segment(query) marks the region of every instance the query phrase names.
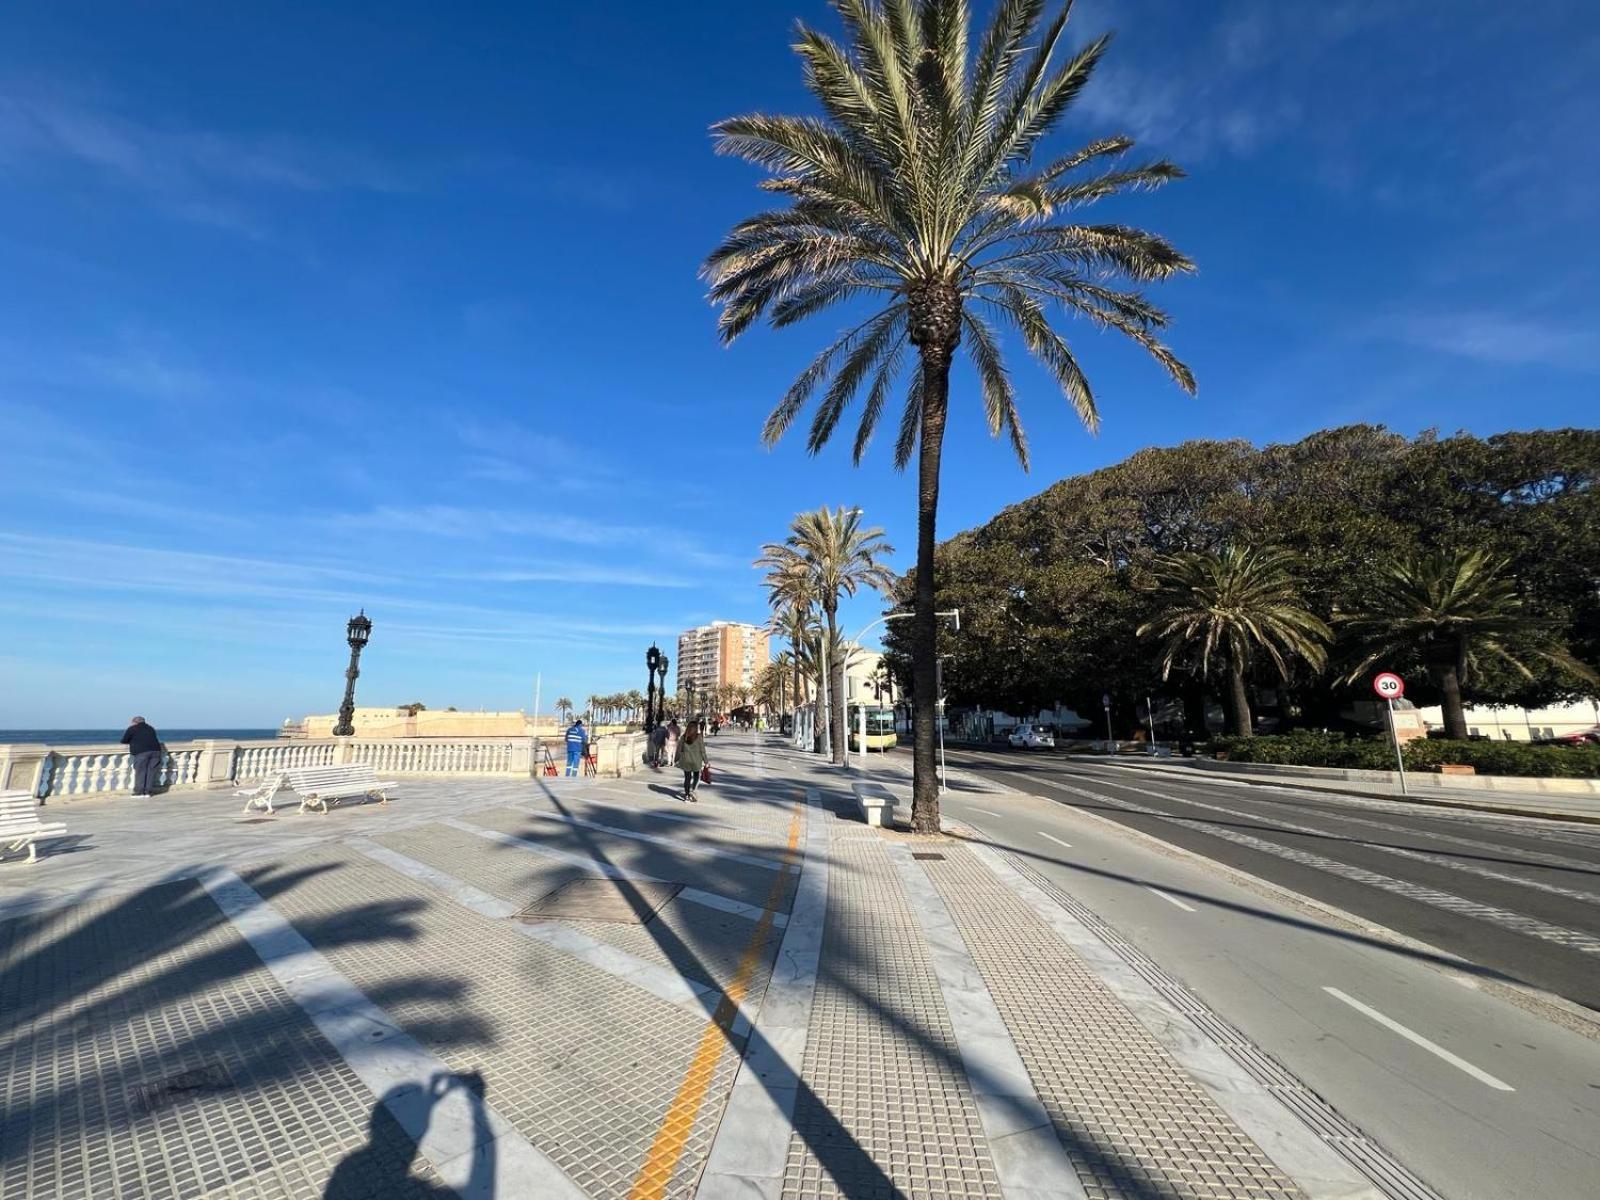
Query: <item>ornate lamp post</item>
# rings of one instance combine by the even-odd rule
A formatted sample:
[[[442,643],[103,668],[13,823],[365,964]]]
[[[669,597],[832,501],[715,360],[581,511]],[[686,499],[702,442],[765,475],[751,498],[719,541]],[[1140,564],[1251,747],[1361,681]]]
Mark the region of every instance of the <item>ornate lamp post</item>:
[[[645,733],[650,733],[655,728],[655,697],[656,675],[660,665],[661,656],[658,648],[653,642],[646,654],[646,659],[648,675],[647,696],[644,725]]]
[[[370,637],[373,622],[364,616],[364,607],[357,616],[350,619],[347,625],[347,640],[351,650],[350,662],[345,674],[346,682],[344,697],[339,710],[339,719],[332,731],[334,736],[352,736],[355,732],[353,726],[355,683],[359,675],[359,657]]]
[[[662,653],[659,657],[659,675],[657,724],[663,724],[666,720],[666,685],[670,660],[666,654]]]
[[[688,705],[689,711],[686,715],[686,720],[694,720],[697,712],[696,705],[697,684],[692,678],[686,685],[686,689],[688,697]]]

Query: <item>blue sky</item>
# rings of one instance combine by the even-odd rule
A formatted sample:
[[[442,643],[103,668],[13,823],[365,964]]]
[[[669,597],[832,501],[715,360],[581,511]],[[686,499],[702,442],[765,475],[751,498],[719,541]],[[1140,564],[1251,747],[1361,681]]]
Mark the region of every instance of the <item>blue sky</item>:
[[[908,559],[914,542],[913,479],[893,473],[884,438],[855,470],[845,440],[811,460],[799,438],[767,453],[757,435],[768,408],[839,321],[718,345],[696,265],[729,224],[762,206],[753,168],[711,155],[706,127],[727,114],[807,107],[788,37],[795,17],[837,28],[815,0],[648,5],[59,4],[11,0],[0,17],[0,726],[105,726],[139,710],[166,726],[268,724],[338,703],[345,619],[363,604],[376,623],[360,689],[363,702],[525,708],[539,671],[549,698],[643,686],[642,649],[700,620],[764,617],[751,556],[802,507],[860,503]],[[1125,131],[1191,171],[1184,183],[1094,211],[1166,232],[1200,263],[1198,276],[1158,289],[1201,394],[1187,400],[1134,352],[1079,325],[1068,329],[1103,404],[1103,432],[1085,436],[1041,373],[1013,359],[1035,467],[1029,477],[984,432],[968,376],[957,375],[940,531],[947,536],[1062,477],[1195,436],[1290,440],[1327,424],[1377,420],[1404,431],[1594,425],[1600,358],[1600,16],[1571,2],[1080,0],[1071,25],[1078,39],[1117,29],[1109,61],[1064,128],[1062,144]],[[864,599],[846,613],[851,629],[879,611]]]

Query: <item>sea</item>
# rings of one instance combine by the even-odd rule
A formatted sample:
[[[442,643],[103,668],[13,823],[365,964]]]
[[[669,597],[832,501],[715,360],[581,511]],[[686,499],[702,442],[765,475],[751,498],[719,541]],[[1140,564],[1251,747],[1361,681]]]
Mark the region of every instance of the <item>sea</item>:
[[[28,743],[54,746],[112,744],[118,744],[125,728],[92,730],[32,729],[0,729],[0,744]],[[157,731],[163,742],[168,744],[202,739],[236,740],[256,740],[277,738],[277,728],[233,729],[202,729],[170,728],[157,726]]]

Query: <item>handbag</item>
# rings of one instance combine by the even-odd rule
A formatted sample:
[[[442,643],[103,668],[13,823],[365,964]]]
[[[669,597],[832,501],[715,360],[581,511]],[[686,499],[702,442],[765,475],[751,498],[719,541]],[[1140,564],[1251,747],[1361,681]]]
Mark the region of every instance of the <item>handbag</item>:
[[[711,770],[709,764],[702,767],[701,776],[701,782],[708,784],[711,782]]]

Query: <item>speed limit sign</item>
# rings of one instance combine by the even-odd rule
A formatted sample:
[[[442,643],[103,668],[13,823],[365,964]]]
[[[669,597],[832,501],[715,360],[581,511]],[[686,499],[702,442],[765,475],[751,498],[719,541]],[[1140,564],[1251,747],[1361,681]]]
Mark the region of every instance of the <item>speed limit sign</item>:
[[[1401,698],[1404,693],[1404,686],[1402,678],[1393,673],[1385,672],[1377,675],[1373,682],[1374,690],[1379,697],[1389,701]]]

